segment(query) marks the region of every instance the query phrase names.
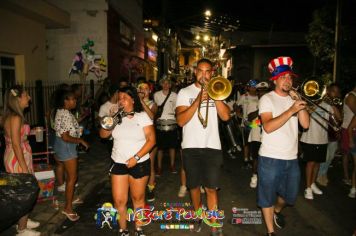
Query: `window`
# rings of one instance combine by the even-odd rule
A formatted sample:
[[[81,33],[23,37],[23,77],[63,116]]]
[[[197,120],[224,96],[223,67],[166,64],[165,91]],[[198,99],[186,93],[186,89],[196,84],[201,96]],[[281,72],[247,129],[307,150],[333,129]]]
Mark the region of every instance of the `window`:
[[[15,66],[15,57],[10,55],[4,55],[0,54],[0,81],[1,91],[0,102],[0,106],[3,106],[4,97],[6,89],[12,86],[16,83]]]

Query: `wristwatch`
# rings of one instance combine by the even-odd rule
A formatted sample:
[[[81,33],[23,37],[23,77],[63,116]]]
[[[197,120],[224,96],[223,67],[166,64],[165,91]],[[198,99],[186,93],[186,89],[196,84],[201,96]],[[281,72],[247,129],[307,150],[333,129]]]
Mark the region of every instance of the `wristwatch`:
[[[140,157],[136,154],[133,156],[137,162],[138,161],[140,160]]]

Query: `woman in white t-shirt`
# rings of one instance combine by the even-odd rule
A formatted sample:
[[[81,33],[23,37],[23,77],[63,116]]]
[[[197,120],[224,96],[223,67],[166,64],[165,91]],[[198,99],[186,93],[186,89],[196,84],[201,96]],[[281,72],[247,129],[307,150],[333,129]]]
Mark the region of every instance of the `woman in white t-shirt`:
[[[119,235],[129,235],[126,218],[127,216],[127,204],[129,189],[135,211],[136,210],[145,206],[145,190],[150,172],[150,165],[149,152],[155,144],[155,133],[152,120],[143,109],[142,105],[138,96],[136,88],[132,87],[124,87],[119,89],[119,105],[123,110],[125,114],[121,123],[115,126],[113,130],[100,129],[99,133],[101,138],[107,138],[112,135],[114,142],[111,158],[114,162],[110,169],[112,188],[112,192],[115,206],[120,216],[119,222],[120,228]],[[140,224],[136,221],[135,235],[144,235]]]

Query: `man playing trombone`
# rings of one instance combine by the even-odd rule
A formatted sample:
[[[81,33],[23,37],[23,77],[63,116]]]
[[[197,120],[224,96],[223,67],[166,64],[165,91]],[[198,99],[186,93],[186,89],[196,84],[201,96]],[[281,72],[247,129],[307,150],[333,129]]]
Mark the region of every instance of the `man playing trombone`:
[[[261,147],[259,151],[258,168],[258,177],[257,204],[261,207],[268,232],[267,235],[274,235],[274,228],[273,221],[279,229],[285,227],[285,222],[283,217],[281,211],[286,204],[292,205],[296,201],[300,178],[300,172],[297,158],[298,146],[298,121],[305,130],[309,127],[309,115],[306,109],[306,102],[301,100],[293,100],[290,95],[298,95],[292,89],[292,79],[295,75],[292,70],[292,59],[289,57],[278,57],[270,62],[268,66],[269,70],[272,74],[272,78],[269,79],[275,83],[275,89],[262,97],[259,102],[259,112],[263,126]]]
[[[201,199],[200,186],[202,185],[205,189],[207,197],[207,208],[210,210],[217,210],[218,202],[217,188],[219,187],[219,174],[223,156],[222,155],[218,126],[218,117],[226,122],[230,117],[230,109],[223,101],[219,100],[212,101],[208,94],[207,87],[213,73],[213,65],[210,60],[203,58],[198,61],[195,71],[196,79],[195,83],[185,88],[181,89],[178,94],[176,106],[176,112],[177,122],[179,126],[183,127],[183,136],[182,145],[183,163],[187,178],[187,186],[190,190],[191,197],[193,206],[196,211],[201,207]],[[222,229],[212,227],[212,235],[222,235]],[[194,230],[200,231],[200,221]]]

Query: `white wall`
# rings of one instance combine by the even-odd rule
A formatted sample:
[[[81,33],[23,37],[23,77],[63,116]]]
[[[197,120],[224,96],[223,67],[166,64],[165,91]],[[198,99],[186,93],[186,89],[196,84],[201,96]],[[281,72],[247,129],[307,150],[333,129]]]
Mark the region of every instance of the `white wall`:
[[[60,81],[70,83],[74,80],[78,81],[78,77],[74,75],[69,78],[68,74],[74,57],[76,52],[80,51],[82,46],[86,43],[87,38],[93,40],[95,44],[93,48],[96,54],[102,54],[108,66],[107,55],[107,16],[106,12],[108,8],[108,3],[104,0],[47,0],[52,4],[70,13],[70,28],[66,29],[47,30],[47,48],[48,76],[51,81]],[[97,78],[93,73],[89,73],[87,80],[94,79],[96,82]],[[102,78],[106,77],[108,73],[104,72]]]

